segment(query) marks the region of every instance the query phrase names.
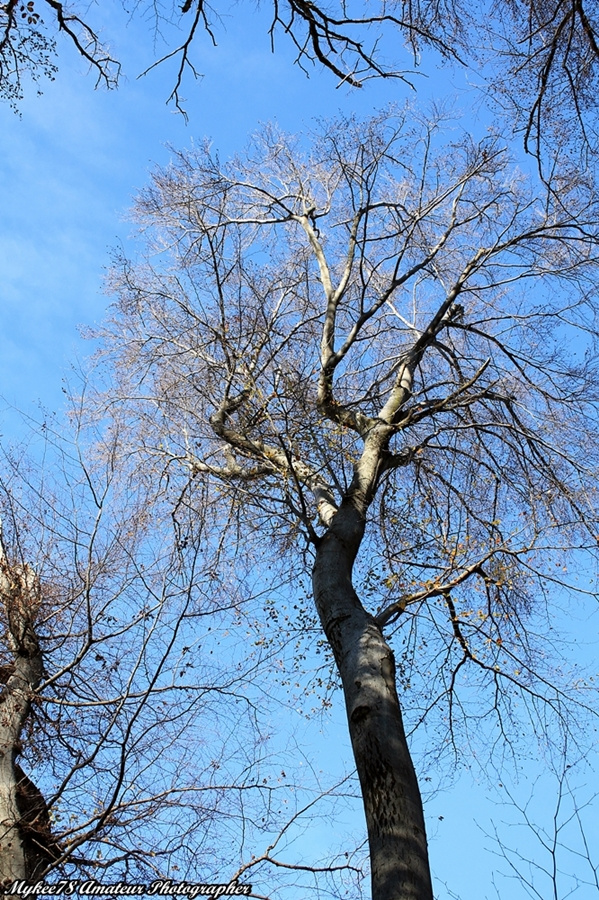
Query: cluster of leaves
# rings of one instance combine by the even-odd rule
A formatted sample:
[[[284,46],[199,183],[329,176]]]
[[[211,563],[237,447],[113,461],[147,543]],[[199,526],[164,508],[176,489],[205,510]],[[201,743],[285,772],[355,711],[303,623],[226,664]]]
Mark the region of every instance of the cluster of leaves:
[[[47,34],[40,16],[31,0],[25,5],[14,0],[10,1],[0,6],[0,98],[7,101],[15,110],[23,96],[23,81],[26,74],[37,83],[46,78],[53,79],[57,71],[56,60],[56,45],[54,39]]]

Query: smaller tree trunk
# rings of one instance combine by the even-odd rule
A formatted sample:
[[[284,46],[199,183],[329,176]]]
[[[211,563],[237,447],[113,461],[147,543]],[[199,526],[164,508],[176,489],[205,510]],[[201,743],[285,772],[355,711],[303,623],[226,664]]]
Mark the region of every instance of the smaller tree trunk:
[[[41,795],[16,763],[23,727],[31,711],[32,696],[42,677],[43,667],[42,655],[33,623],[41,600],[38,580],[30,566],[9,565],[3,553],[0,559],[0,599],[4,607],[7,633],[5,639],[14,661],[0,667],[0,680],[5,683],[0,695],[0,883],[8,886],[14,880],[34,880],[47,865],[48,856],[40,840],[32,838],[32,832],[48,813]],[[32,802],[30,784],[37,793]]]

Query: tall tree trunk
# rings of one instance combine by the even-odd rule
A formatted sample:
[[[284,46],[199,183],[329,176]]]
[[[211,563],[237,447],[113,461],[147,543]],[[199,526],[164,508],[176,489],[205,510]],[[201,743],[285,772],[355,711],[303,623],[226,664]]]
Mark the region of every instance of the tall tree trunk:
[[[34,619],[40,603],[39,584],[34,572],[27,566],[15,565],[9,566],[2,551],[0,558],[0,599],[5,610],[6,642],[13,658],[12,662],[0,667],[0,680],[4,682],[0,697],[0,884],[8,885],[14,880],[35,878],[45,866],[47,859],[37,841],[32,839],[30,832],[36,831],[37,821],[45,811],[45,807],[33,816],[28,815],[27,784],[32,784],[15,762],[21,747],[21,733],[31,710],[31,698],[41,679],[43,671],[42,655],[34,626]]]
[[[363,518],[345,502],[336,515],[331,527],[318,546],[313,573],[314,596],[323,627],[332,648],[344,690],[350,735],[364,803],[371,859],[372,900],[432,900],[432,890],[421,796],[406,739],[396,685],[394,656],[372,616],[363,607],[352,585],[352,566],[364,532]]]

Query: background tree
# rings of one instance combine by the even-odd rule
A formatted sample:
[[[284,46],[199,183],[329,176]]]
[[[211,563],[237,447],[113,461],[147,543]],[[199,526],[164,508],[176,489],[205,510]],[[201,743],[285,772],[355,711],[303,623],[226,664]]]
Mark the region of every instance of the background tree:
[[[98,403],[116,419],[141,470],[161,459],[175,510],[187,510],[187,530],[208,505],[213,540],[238,544],[241,570],[258,545],[272,568],[311,571],[314,603],[344,691],[347,718],[366,813],[374,900],[431,897],[422,804],[401,716],[430,729],[459,760],[466,738],[501,767],[527,717],[546,752],[579,739],[570,714],[587,706],[557,673],[560,655],[551,642],[543,649],[543,623],[554,635],[552,589],[562,584],[559,605],[576,592],[562,571],[568,554],[596,554],[596,357],[588,353],[595,341],[596,209],[593,192],[580,180],[552,184],[547,194],[535,195],[497,138],[442,144],[440,122],[421,122],[410,113],[390,113],[363,123],[342,119],[320,129],[309,152],[298,141],[266,128],[245,156],[223,165],[207,146],[178,156],[170,169],[159,171],[136,205],[149,250],[138,264],[118,258],[110,284],[119,299],[104,339],[113,383]]]
[[[221,882],[252,862],[251,871],[275,866],[286,843],[303,826],[303,806],[314,812],[320,795],[333,787],[323,775],[320,784],[303,759],[306,775],[291,763],[283,775],[278,744],[269,739],[270,721],[283,703],[275,690],[267,702],[258,673],[271,668],[282,678],[281,653],[274,659],[261,622],[259,641],[250,581],[226,579],[223,549],[202,547],[204,529],[196,527],[195,537],[181,542],[171,528],[159,526],[161,504],[152,479],[121,477],[120,446],[114,435],[92,445],[80,427],[70,443],[47,423],[42,469],[22,453],[4,455],[0,500],[3,524],[0,593],[2,608],[0,754],[0,879],[5,887],[17,879],[39,879],[46,875],[146,882],[158,877]],[[340,879],[352,864],[344,858],[322,875]],[[170,523],[172,510],[161,506]]]
[[[34,878],[52,855],[53,844],[48,814],[42,797],[17,764],[16,758],[21,746],[21,739],[24,726],[31,713],[31,702],[42,678],[43,662],[35,625],[41,598],[39,582],[32,567],[9,563],[0,535],[0,587],[7,642],[13,657],[2,665],[2,680],[5,685],[0,695],[2,714],[0,725],[0,869],[3,883],[17,879]]]

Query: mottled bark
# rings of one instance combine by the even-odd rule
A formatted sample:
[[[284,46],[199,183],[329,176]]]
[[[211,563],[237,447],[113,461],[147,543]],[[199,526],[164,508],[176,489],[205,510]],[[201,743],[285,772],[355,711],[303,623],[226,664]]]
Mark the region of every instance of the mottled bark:
[[[362,791],[369,839],[372,879],[372,900],[433,900],[422,801],[405,734],[396,686],[394,655],[374,619],[363,607],[352,585],[352,566],[364,532],[363,517],[346,501],[336,515],[330,529],[319,544],[313,574],[314,595],[322,624],[333,651],[343,685],[351,740]]]
[[[39,582],[30,566],[9,565],[3,554],[0,560],[0,600],[4,608],[6,625],[6,644],[14,661],[1,667],[4,686],[0,694],[0,883],[8,884],[16,879],[33,879],[41,873],[47,864],[48,851],[43,844],[49,844],[49,823],[43,797],[16,763],[16,758],[20,750],[22,730],[31,711],[32,697],[41,680],[43,669],[42,655],[35,630],[34,623],[40,600]],[[46,829],[48,840],[43,836]]]

